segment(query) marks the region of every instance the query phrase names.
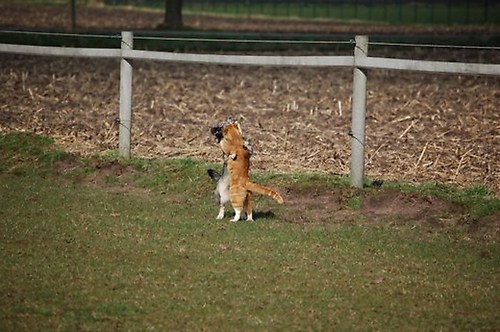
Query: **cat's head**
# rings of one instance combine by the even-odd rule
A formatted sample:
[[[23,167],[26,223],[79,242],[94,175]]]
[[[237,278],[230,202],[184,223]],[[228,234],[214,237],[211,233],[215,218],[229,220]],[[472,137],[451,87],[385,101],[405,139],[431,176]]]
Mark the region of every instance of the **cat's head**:
[[[243,140],[243,134],[241,128],[241,127],[238,121],[234,121],[230,123],[225,125],[222,129],[222,138],[225,139],[233,141],[238,140]]]
[[[212,127],[210,130],[211,134],[214,135],[218,143],[224,138],[224,128],[234,127],[238,128],[237,129],[241,136],[242,134],[241,128],[238,121],[229,116],[228,118]]]

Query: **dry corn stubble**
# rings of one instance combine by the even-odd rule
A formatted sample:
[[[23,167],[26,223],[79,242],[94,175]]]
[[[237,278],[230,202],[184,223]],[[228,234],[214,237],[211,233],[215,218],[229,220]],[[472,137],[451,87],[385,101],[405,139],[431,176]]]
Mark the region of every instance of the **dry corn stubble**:
[[[253,168],[280,171],[321,171],[348,175],[350,159],[350,144],[351,72],[346,70],[234,67],[137,62],[134,78],[133,154],[143,156],[190,157],[214,161],[220,160],[220,153],[208,130],[209,126],[230,114],[239,118],[254,147]],[[435,181],[467,185],[482,183],[498,190],[500,163],[497,147],[500,143],[498,103],[499,78],[377,72],[373,71],[369,77],[367,114],[366,167],[368,176],[407,181]],[[70,150],[85,153],[103,152],[116,148],[118,124],[114,122],[118,114],[118,65],[111,61],[82,60],[47,58],[22,57],[2,55],[2,68],[0,79],[4,88],[1,100],[0,131],[27,130],[55,137],[59,144]]]

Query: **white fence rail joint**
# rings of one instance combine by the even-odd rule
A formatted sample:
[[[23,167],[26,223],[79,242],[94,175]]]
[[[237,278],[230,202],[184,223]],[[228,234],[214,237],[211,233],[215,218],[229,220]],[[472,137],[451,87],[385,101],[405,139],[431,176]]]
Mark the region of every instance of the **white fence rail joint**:
[[[122,32],[121,49],[80,48],[19,45],[0,43],[0,52],[46,56],[82,57],[97,58],[111,58],[120,59],[120,100],[119,131],[119,155],[129,159],[131,152],[132,126],[132,88],[133,60],[150,60],[193,63],[201,63],[231,65],[332,67],[344,67],[353,68],[353,85],[352,126],[349,134],[352,138],[351,177],[351,185],[358,187],[363,187],[365,158],[364,153],[367,70],[372,69],[382,69],[460,74],[500,76],[500,64],[488,64],[414,60],[372,57],[368,57],[368,36],[356,36],[354,54],[350,56],[272,56],[199,54],[149,51],[133,49],[133,32]]]

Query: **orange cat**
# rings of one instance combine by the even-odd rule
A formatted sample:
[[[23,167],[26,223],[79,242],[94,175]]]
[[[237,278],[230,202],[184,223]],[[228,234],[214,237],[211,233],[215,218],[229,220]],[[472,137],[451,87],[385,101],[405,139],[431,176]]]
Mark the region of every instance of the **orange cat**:
[[[227,165],[230,176],[230,186],[229,190],[231,203],[235,212],[234,218],[230,221],[239,221],[243,208],[246,207],[247,221],[253,221],[252,210],[252,194],[253,192],[272,197],[281,205],[284,201],[280,194],[270,188],[251,182],[249,178],[249,168],[251,152],[246,148],[245,143],[240,126],[238,122],[230,120],[223,122],[221,126],[215,127],[210,130],[216,136],[223,151],[227,158]]]

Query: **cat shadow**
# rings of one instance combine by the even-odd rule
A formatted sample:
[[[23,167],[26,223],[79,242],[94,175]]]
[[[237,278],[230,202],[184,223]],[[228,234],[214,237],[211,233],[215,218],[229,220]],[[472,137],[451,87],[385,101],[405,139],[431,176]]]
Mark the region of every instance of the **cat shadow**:
[[[255,219],[271,219],[276,217],[275,213],[271,211],[257,211],[253,213],[254,220]]]

